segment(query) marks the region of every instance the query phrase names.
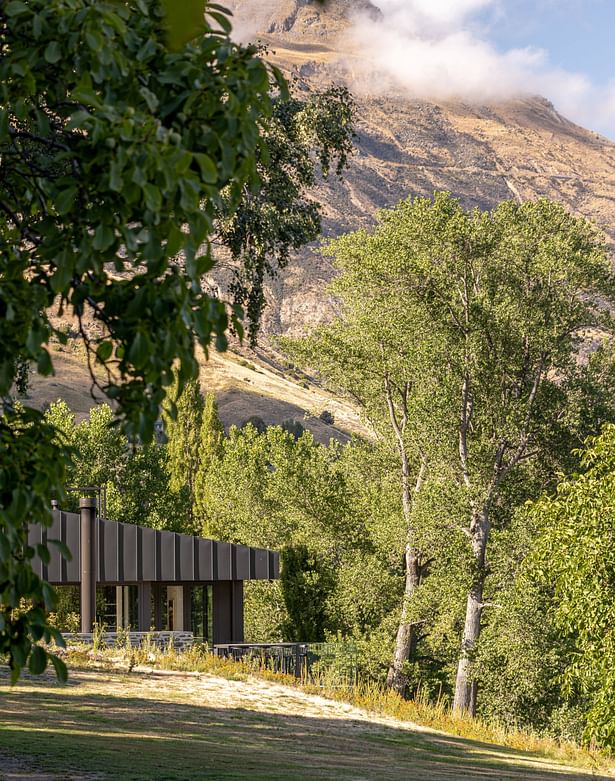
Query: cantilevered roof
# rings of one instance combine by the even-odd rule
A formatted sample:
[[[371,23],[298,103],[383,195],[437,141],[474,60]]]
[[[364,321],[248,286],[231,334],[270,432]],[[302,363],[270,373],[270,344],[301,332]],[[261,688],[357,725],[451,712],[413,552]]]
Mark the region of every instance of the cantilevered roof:
[[[277,552],[118,522],[96,518],[94,538],[97,583],[111,585],[147,581],[167,583],[203,583],[221,580],[268,580],[279,578],[279,556]],[[51,560],[46,566],[38,556],[33,559],[33,567],[36,573],[56,586],[80,583],[80,556],[81,530],[80,515],[55,509],[53,513],[53,524],[49,529],[36,524],[29,528],[29,543],[33,548],[39,543],[55,539],[64,542],[72,554],[70,562],[63,558],[55,546],[49,545]]]

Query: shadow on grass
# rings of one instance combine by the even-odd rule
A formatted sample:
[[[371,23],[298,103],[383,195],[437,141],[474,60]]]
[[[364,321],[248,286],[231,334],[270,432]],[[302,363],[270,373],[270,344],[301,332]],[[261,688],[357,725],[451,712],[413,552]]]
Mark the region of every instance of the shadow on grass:
[[[0,683],[0,752],[34,760],[52,773],[94,773],[115,781],[302,781],[312,780],[395,781],[446,781],[461,778],[506,781],[569,781],[589,776],[550,769],[548,761],[505,748],[449,736],[418,732],[352,719],[323,718],[185,703],[190,694],[175,691],[161,692],[161,700],[134,696],[130,690],[140,684],[138,673],[125,676],[109,675],[109,692],[87,692],[91,679],[80,679],[79,673],[72,673],[70,685],[62,687],[45,680],[30,680],[12,689]]]

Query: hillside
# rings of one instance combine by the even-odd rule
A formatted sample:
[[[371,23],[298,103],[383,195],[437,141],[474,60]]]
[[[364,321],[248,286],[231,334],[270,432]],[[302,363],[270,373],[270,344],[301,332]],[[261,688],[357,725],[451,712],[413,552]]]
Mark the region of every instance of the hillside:
[[[390,206],[410,195],[432,195],[435,190],[449,190],[468,207],[488,208],[507,198],[522,200],[545,196],[564,203],[571,211],[597,222],[612,243],[615,239],[615,143],[568,121],[544,98],[527,96],[500,104],[474,105],[459,101],[440,103],[418,100],[379,81],[378,74],[367,74],[360,52],[354,51],[347,35],[351,9],[368,8],[377,20],[379,12],[366,0],[333,0],[324,8],[308,0],[272,0],[255,6],[253,0],[231,0],[237,34],[246,39],[259,39],[269,47],[269,57],[293,79],[299,91],[317,90],[335,82],[346,82],[355,94],[358,110],[356,151],[342,180],[320,184],[313,197],[322,204],[324,236],[332,236],[373,223],[377,209]],[[217,359],[204,368],[203,383],[219,394],[225,424],[240,423],[254,413],[272,424],[290,417],[301,418],[305,411],[336,403],[309,390],[270,364],[269,335],[283,333],[299,334],[332,316],[331,300],[324,292],[334,270],[313,245],[299,254],[284,272],[268,284],[268,303],[259,353]],[[41,404],[65,392],[87,409],[90,403],[84,366],[71,369],[68,389],[37,380],[34,398]],[[360,430],[354,411],[338,405],[338,419],[347,430]],[[312,419],[309,425],[321,440],[339,434],[322,428]],[[241,359],[263,367],[262,372],[242,372]],[[57,355],[59,370],[64,372],[63,355]],[[278,379],[271,381],[272,370]]]

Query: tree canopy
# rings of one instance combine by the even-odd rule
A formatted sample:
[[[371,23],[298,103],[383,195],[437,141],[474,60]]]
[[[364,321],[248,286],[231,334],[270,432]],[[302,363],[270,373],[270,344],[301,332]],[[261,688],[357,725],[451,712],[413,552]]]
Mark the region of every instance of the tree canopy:
[[[87,0],[11,0],[0,7],[0,150],[4,185],[0,200],[0,395],[3,401],[0,431],[5,451],[0,466],[0,653],[6,654],[16,675],[27,659],[31,641],[40,639],[41,632],[28,626],[44,613],[25,613],[15,635],[14,613],[21,597],[47,604],[53,595],[32,573],[28,562],[34,552],[26,544],[27,523],[50,523],[49,498],[62,495],[70,452],[38,411],[12,405],[10,390],[24,362],[34,361],[40,374],[53,373],[49,339],[67,340],[48,315],[51,307],[76,319],[86,351],[91,378],[109,400],[130,442],[151,441],[160,406],[177,370],[179,388],[199,374],[195,346],[226,348],[228,328],[243,334],[243,313],[238,303],[226,302],[211,292],[203,277],[215,264],[211,243],[215,224],[229,218],[242,201],[265,185],[264,171],[270,154],[265,139],[276,107],[289,95],[280,72],[265,63],[256,47],[236,45],[229,37],[230,21],[219,7],[209,4],[201,34],[187,42],[169,39],[174,34],[158,3]],[[336,155],[324,130],[318,155],[323,162]],[[94,332],[84,325],[88,317],[98,325]],[[296,195],[310,178],[303,173]],[[37,670],[43,657],[35,652]],[[249,316],[253,333],[257,318]]]
[[[558,465],[569,463],[570,452],[614,414],[612,405],[594,404],[613,383],[612,347],[604,343],[586,363],[578,362],[579,347],[596,333],[613,334],[611,310],[615,295],[605,248],[595,228],[551,202],[503,203],[491,212],[466,212],[450,194],[437,194],[434,199],[413,198],[381,213],[375,232],[356,231],[330,243],[329,249],[341,274],[331,287],[342,299],[341,315],[306,340],[282,341],[295,360],[319,370],[325,379],[360,404],[380,437],[397,453],[399,482],[407,528],[406,593],[390,683],[403,691],[402,666],[412,649],[413,602],[442,545],[442,530],[456,543],[465,536],[468,543],[466,624],[461,643],[456,701],[459,710],[474,710],[476,691],[470,662],[479,637],[489,569],[487,550],[491,529],[507,522],[512,508],[543,480],[552,479]]]
[[[530,512],[543,529],[530,556],[529,567],[535,581],[550,596],[556,623],[569,638],[574,650],[564,673],[568,694],[578,689],[589,700],[585,737],[605,746],[615,747],[615,667],[613,663],[615,659],[615,425],[609,423],[598,437],[594,438],[582,455],[580,472],[561,482],[555,494],[543,497],[531,507]]]

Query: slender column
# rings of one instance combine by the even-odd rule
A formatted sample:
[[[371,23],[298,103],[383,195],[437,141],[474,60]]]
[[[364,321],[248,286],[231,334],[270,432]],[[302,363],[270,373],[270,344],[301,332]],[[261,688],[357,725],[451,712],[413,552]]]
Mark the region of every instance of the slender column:
[[[154,628],[157,632],[163,629],[162,622],[162,586],[158,583],[153,583],[152,587],[154,595]]]
[[[182,585],[183,597],[183,624],[182,629],[185,631],[192,631],[192,585]]]
[[[213,645],[233,643],[232,610],[232,585],[230,581],[214,581],[213,586]]]
[[[124,588],[121,586],[116,586],[116,631],[124,627],[124,599],[123,594]]]
[[[243,643],[244,639],[244,620],[243,597],[243,587],[244,583],[241,579],[240,581],[232,581],[232,606],[231,610],[232,614],[232,642]]]
[[[138,631],[143,632],[148,632],[151,627],[151,582],[144,582],[138,584]]]
[[[85,633],[92,632],[96,613],[96,584],[95,533],[96,501],[94,497],[80,498],[80,517],[81,533],[80,556],[80,591],[81,631]]]

